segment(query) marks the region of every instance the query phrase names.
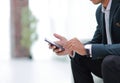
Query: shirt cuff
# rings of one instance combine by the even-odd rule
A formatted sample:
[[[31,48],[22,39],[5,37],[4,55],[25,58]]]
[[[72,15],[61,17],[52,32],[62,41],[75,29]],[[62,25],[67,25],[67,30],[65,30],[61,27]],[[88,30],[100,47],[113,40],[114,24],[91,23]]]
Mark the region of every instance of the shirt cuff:
[[[89,51],[89,56],[92,57],[92,45],[91,44],[87,44],[84,46],[86,50],[87,48]]]

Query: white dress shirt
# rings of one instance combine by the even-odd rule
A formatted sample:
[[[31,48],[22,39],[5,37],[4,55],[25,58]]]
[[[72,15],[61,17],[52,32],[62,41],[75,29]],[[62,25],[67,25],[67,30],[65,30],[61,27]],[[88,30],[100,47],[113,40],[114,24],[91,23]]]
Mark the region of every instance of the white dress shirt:
[[[102,6],[102,12],[105,13],[105,24],[106,32],[107,40],[107,44],[112,44],[110,31],[109,22],[110,11],[112,0],[110,0],[106,9]]]

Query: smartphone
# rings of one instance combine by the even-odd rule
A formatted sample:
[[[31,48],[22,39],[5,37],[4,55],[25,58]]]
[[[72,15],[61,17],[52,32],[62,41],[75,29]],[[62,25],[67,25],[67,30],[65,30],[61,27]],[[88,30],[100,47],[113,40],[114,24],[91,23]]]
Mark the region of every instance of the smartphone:
[[[58,48],[62,50],[62,51],[66,49],[62,48],[64,47],[56,43],[45,38],[45,41],[52,45],[56,46],[56,48]]]

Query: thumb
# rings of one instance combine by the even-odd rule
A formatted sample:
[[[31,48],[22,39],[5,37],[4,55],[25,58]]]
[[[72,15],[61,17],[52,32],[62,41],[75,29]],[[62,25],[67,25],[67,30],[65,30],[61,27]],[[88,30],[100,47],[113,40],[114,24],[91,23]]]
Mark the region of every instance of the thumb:
[[[66,38],[58,34],[55,33],[53,34],[57,39],[62,40],[66,40]]]

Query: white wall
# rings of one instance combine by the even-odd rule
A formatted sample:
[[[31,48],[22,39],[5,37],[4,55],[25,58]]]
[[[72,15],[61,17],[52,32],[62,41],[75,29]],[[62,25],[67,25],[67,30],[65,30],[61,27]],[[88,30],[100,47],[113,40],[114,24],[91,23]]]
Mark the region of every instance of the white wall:
[[[95,6],[88,0],[30,0],[30,8],[35,16],[36,16],[39,21],[38,23],[37,30],[39,35],[39,39],[33,46],[32,50],[35,59],[48,59],[53,55],[52,51],[48,49],[48,46],[46,42],[44,42],[44,38],[47,37],[50,39],[54,40],[53,33],[57,33],[62,35],[68,38],[69,39],[73,37],[76,37],[80,39],[80,40],[87,39],[91,39],[93,35],[94,31],[96,27],[95,14],[96,6]]]
[[[10,58],[10,26],[9,22],[10,16],[10,1],[8,0],[3,0],[0,4],[0,61],[2,59],[6,60]]]

